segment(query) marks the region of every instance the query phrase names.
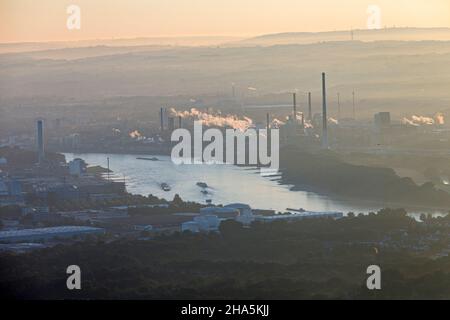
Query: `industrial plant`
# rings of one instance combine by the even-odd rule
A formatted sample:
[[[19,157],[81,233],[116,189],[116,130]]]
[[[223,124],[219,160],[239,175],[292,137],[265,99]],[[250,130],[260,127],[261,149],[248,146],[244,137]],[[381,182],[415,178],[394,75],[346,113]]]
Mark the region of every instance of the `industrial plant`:
[[[293,315],[299,314],[299,300],[450,300],[450,90],[450,21],[448,1],[381,1],[367,7],[358,0],[339,1],[317,0],[313,5],[305,0],[267,1],[253,5],[248,1],[117,1],[105,7],[94,0],[70,4],[54,1],[1,0],[2,27],[0,37],[0,298],[11,300],[153,300],[155,304],[139,304],[152,314],[159,308],[167,320],[191,316],[230,317],[257,315],[260,309],[271,318],[279,312],[272,300],[293,300]]]

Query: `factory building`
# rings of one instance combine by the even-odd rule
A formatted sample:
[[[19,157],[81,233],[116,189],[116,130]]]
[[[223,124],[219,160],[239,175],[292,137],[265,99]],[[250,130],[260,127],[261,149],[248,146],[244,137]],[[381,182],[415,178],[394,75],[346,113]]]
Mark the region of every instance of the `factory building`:
[[[282,220],[287,221],[293,221],[306,219],[325,218],[339,219],[343,217],[343,212],[320,212],[304,211],[299,213],[283,214],[259,215],[255,214],[249,205],[241,203],[234,203],[221,207],[209,207],[201,209],[201,214],[193,219],[193,221],[184,222],[181,226],[181,232],[188,231],[195,233],[202,232],[217,231],[222,221],[232,219],[245,225],[250,225],[255,221],[266,223]],[[223,216],[212,215],[211,213],[223,214]]]
[[[235,218],[235,220],[245,225],[249,225],[250,224],[254,221],[254,217],[253,212],[250,206],[246,204],[238,203],[234,203],[232,204],[226,205],[225,208],[232,209],[239,211],[239,215]]]
[[[200,209],[200,215],[215,215],[219,217],[221,219],[234,219],[241,213],[237,209],[229,207],[206,207]]]
[[[194,217],[194,222],[196,222],[199,226],[200,231],[217,231],[220,224],[220,221],[218,217],[214,215],[203,215],[205,216],[200,216]]]
[[[302,212],[304,213],[288,214],[283,214],[267,216],[255,216],[255,221],[266,222],[270,222],[283,220],[284,221],[295,221],[307,219],[328,218],[339,219],[343,217],[343,212]]]
[[[89,235],[97,235],[102,234],[106,231],[101,228],[88,227],[82,226],[62,226],[58,227],[43,228],[31,229],[27,229],[11,231],[0,231],[0,242],[4,242],[8,243],[13,242],[35,242],[46,241],[57,238],[64,238],[79,237]]]
[[[240,203],[235,203],[220,207],[208,207],[200,209],[200,215],[193,218],[193,220],[181,224],[181,231],[204,232],[217,231],[220,225],[221,221],[232,219],[245,225],[251,224],[254,220],[253,211],[249,205]]]
[[[38,120],[36,124],[37,126],[36,131],[37,129],[36,136],[37,149],[38,157],[38,163],[41,164],[42,164],[45,159],[44,148],[44,141],[43,124],[43,120]]]
[[[182,223],[181,227],[181,231],[184,232],[186,231],[187,232],[197,233],[201,231],[200,230],[198,223],[197,223],[193,221],[187,221],[189,222]]]
[[[62,147],[72,149],[78,149],[81,143],[81,139],[80,134],[76,133],[75,133],[59,138],[59,142]]]
[[[391,117],[390,112],[379,112],[374,115],[374,125],[376,130],[379,131],[390,127],[391,125]]]
[[[77,176],[79,177],[87,173],[87,165],[85,161],[79,158],[77,158],[69,162],[69,174],[73,176]]]
[[[329,148],[328,133],[328,123],[327,112],[326,81],[326,74],[322,72],[322,138],[321,136],[322,144],[322,148],[327,149]]]
[[[150,232],[154,230],[153,226],[151,225],[134,225],[134,230],[137,231],[146,232]]]
[[[186,222],[181,224],[181,230],[182,232],[186,231],[195,232],[193,233],[200,232],[206,232],[217,231],[219,227],[221,221],[217,216],[213,215],[199,215],[201,216],[196,216],[193,221]]]
[[[0,178],[0,206],[15,205],[20,205],[24,204],[24,199],[22,191],[22,186],[20,182],[16,180],[7,178]]]

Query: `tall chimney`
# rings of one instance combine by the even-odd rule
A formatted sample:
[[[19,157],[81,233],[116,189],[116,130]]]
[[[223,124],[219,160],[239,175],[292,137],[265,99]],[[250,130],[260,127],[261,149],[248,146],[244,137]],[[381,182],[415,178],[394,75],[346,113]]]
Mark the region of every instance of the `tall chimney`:
[[[175,127],[175,119],[172,117],[168,117],[168,128],[169,132],[170,132],[174,131]]]
[[[353,119],[357,120],[356,119],[356,115],[355,102],[355,91],[353,91],[352,94],[352,98],[353,114]]]
[[[270,128],[270,116],[268,112],[266,115],[266,129],[269,130]]]
[[[293,93],[293,120],[296,121],[297,119],[297,106],[296,97],[296,93]]]
[[[322,98],[323,102],[322,117],[323,122],[322,127],[323,125],[322,140],[322,147],[324,148],[328,148],[328,139],[327,118],[327,112],[326,91],[326,74],[322,72]]]
[[[44,150],[44,146],[43,127],[43,120],[37,120],[37,135],[36,139],[37,143],[38,163],[41,165],[45,158]]]
[[[340,98],[340,94],[338,91],[337,95],[338,111],[338,120],[342,119],[341,118],[341,113]]]
[[[180,115],[178,118],[178,123],[179,121],[178,126],[180,128],[182,128],[182,118]]]
[[[312,107],[311,92],[308,92],[308,120],[311,121],[312,121]]]
[[[164,115],[163,113],[164,111],[162,107],[160,110],[160,122],[161,132],[164,132]]]

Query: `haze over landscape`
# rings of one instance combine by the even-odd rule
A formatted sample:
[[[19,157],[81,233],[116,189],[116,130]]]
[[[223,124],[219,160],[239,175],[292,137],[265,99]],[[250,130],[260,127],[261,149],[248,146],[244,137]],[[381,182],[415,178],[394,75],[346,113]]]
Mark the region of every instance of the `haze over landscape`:
[[[0,298],[43,299],[450,299],[450,2],[446,0],[320,0],[312,1],[296,0],[194,0],[60,1],[0,0],[0,260]],[[173,152],[180,130],[186,135],[188,160],[200,149],[200,164],[175,164]],[[66,290],[66,266],[75,263],[83,267],[83,291]],[[374,291],[366,283],[368,266],[375,265],[383,269],[383,286]],[[215,144],[214,156],[232,155],[231,163],[222,159],[209,165],[202,150]],[[261,140],[271,144],[265,150],[276,168],[268,172],[261,153]],[[250,135],[228,149],[228,132]],[[197,129],[199,124],[220,136],[209,140]],[[251,151],[258,152],[253,163]]]
[[[244,3],[238,0],[220,1],[198,0],[188,2],[183,0],[162,0],[146,1],[138,0],[118,1],[96,0],[61,1],[43,0],[38,2],[30,0],[3,0],[0,5],[0,42],[26,42],[79,40],[109,38],[127,38],[165,36],[187,36],[198,35],[216,36],[220,35],[244,37],[273,33],[290,32],[312,32],[336,30],[366,29],[367,9],[370,5],[378,5],[382,10],[382,26],[413,27],[450,27],[450,4],[445,0],[379,0],[374,2],[366,0],[347,0],[343,1],[325,0],[310,1],[300,0],[248,0]],[[70,31],[66,29],[66,8],[72,4],[77,4],[82,10],[82,26],[80,30]]]

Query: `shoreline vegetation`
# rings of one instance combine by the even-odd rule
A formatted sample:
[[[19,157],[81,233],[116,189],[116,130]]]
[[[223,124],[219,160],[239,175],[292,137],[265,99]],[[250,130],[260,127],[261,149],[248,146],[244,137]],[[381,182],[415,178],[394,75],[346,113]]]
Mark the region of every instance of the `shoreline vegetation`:
[[[188,232],[154,236],[151,240],[113,239],[108,234],[72,244],[60,245],[20,255],[1,253],[0,276],[1,297],[5,298],[26,299],[321,299],[448,299],[450,295],[450,257],[438,255],[448,247],[449,216],[442,218],[423,217],[422,223],[410,218],[404,210],[383,209],[376,214],[364,216],[353,215],[336,220],[328,218],[308,219],[293,222],[279,221],[268,223],[254,223],[249,229],[234,221],[226,221],[220,225],[219,233],[195,234]],[[66,275],[64,270],[76,260],[83,273],[83,290],[72,291],[66,290]],[[374,264],[380,265],[383,271],[383,290],[375,292],[366,289],[367,267]]]
[[[340,159],[339,156],[330,151],[324,151],[317,153],[312,153],[299,150],[286,149],[280,150],[280,177],[273,180],[283,185],[292,185],[291,190],[309,192],[339,200],[355,200],[363,202],[382,202],[385,206],[389,206],[413,208],[448,211],[450,207],[450,194],[437,188],[430,182],[418,186],[411,178],[401,177],[396,174],[394,169],[351,164]],[[147,156],[165,156],[165,154],[157,153],[146,153]],[[109,154],[131,154],[125,152]],[[137,156],[141,153],[132,154]]]
[[[414,206],[450,207],[450,194],[444,191],[436,189],[432,183],[426,183],[420,186],[414,183],[411,178],[400,178],[393,169],[372,167],[360,165],[355,165],[344,162],[331,152],[325,152],[318,154],[307,153],[296,150],[282,150],[281,165],[282,176],[279,181],[284,184],[293,185],[293,190],[311,191],[315,193],[327,195],[334,194],[340,196],[347,196],[359,199],[376,200],[386,203],[403,203]]]

